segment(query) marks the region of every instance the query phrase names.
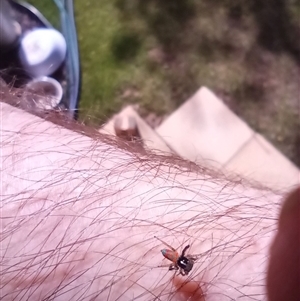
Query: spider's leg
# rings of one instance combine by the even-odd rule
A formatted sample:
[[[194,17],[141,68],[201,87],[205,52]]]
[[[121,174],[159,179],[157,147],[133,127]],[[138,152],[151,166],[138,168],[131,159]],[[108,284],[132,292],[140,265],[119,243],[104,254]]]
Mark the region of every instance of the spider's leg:
[[[185,247],[182,252],[181,256],[185,256],[185,252],[186,252],[189,247],[190,249],[190,245],[189,245],[185,246]]]
[[[170,267],[170,264],[164,264],[163,265],[159,265],[156,267]]]
[[[170,264],[169,266],[169,270],[177,270],[180,268],[178,266],[174,264]]]
[[[195,262],[197,260],[202,256],[200,255],[194,255],[188,254],[185,256]]]
[[[179,273],[183,276],[189,275],[184,271],[184,270],[180,268],[179,271]]]
[[[153,237],[157,239],[169,248],[173,251],[176,252],[176,249],[175,249],[171,246],[156,236]]]

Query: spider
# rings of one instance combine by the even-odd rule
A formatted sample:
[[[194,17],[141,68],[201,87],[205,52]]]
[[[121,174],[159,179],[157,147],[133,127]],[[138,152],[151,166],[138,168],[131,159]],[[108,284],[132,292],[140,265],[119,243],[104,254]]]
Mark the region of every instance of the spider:
[[[185,255],[185,253],[190,246],[190,245],[185,246],[183,250],[182,251],[181,255],[171,246],[162,240],[155,236],[155,237],[170,249],[162,249],[161,252],[163,256],[172,262],[169,266],[169,270],[179,270],[179,273],[183,276],[184,276],[188,275],[191,270],[192,270],[194,263],[197,258],[195,256],[191,255]]]

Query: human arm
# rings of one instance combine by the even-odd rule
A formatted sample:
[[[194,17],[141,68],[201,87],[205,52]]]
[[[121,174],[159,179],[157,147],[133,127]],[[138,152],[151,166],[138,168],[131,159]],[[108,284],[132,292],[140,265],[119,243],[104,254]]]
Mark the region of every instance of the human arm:
[[[172,297],[176,300],[199,300],[201,295],[206,300],[266,300],[265,282],[269,245],[276,232],[276,223],[282,196],[260,188],[255,188],[241,180],[233,180],[214,172],[175,158],[135,152],[130,145],[121,145],[101,137],[91,138],[2,104],[2,142],[1,260],[1,292],[4,300],[18,299],[43,300],[51,297],[56,300],[168,300]],[[167,263],[159,251],[163,246],[153,237],[156,235],[180,250],[187,242],[191,244],[190,252],[198,258],[189,276],[183,277],[158,266]]]

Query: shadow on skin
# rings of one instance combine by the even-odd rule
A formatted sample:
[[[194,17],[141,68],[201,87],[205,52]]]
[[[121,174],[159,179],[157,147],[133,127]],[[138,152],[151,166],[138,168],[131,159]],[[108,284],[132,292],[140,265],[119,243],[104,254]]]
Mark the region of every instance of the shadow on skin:
[[[290,194],[284,203],[280,214],[278,226],[278,232],[271,247],[270,254],[271,254],[268,272],[268,278],[267,285],[269,301],[281,301],[283,300],[296,301],[300,300],[300,239],[300,187]]]
[[[194,301],[205,301],[205,297],[204,296],[203,291],[200,285],[200,282],[192,281],[188,281],[188,282],[182,277],[174,277],[173,279],[173,283],[177,290],[175,294],[175,296],[176,300],[181,301],[187,301],[185,300]]]

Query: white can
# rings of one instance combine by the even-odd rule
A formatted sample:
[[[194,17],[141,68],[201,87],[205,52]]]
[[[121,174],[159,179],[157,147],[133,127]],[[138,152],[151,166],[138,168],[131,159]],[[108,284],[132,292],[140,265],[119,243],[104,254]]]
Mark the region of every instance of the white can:
[[[26,96],[27,100],[34,104],[37,108],[41,109],[48,110],[55,108],[60,102],[63,96],[63,89],[60,83],[53,78],[44,76],[44,77],[37,78],[29,82],[26,86]]]
[[[65,59],[67,47],[66,42],[62,34],[58,31],[54,29],[46,28],[40,28],[29,32],[21,38],[20,49],[19,55],[21,63],[23,67],[30,75],[34,77],[47,76],[52,74],[58,69]]]

